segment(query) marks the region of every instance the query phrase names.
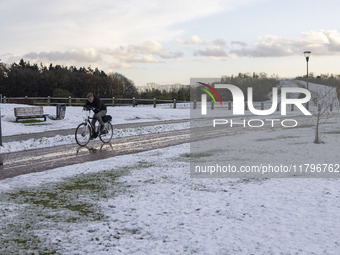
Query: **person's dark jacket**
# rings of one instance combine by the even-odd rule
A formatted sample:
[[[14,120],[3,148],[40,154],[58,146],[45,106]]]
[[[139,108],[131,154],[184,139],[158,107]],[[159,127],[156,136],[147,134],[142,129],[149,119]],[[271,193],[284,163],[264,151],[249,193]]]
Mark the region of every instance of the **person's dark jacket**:
[[[94,99],[92,103],[90,103],[87,99],[87,101],[84,107],[88,108],[86,109],[91,109],[92,107],[92,110],[96,113],[97,113],[102,110],[106,110],[107,109],[106,106],[98,97],[94,96]]]

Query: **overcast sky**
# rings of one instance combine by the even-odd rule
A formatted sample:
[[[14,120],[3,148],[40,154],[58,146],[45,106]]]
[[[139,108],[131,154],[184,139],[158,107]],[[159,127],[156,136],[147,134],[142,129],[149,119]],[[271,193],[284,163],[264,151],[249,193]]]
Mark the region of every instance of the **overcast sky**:
[[[188,84],[191,77],[218,77],[245,72],[264,72],[282,77],[292,77],[306,73],[306,62],[303,56],[303,51],[308,50],[312,51],[309,66],[310,71],[316,73],[340,73],[340,1],[334,0],[226,0],[222,1],[216,0],[203,1],[195,0],[71,0],[0,0],[0,60],[10,64],[22,58],[33,63],[53,64],[82,66],[102,69],[106,72],[119,72],[134,81],[136,85],[144,85],[150,81],[162,84],[177,83]]]

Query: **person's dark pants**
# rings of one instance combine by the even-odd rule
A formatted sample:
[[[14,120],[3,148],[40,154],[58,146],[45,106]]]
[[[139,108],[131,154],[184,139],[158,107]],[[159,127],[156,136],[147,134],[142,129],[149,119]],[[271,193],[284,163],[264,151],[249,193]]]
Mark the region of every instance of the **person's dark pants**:
[[[92,122],[93,127],[95,127],[95,126],[96,121],[100,121],[99,122],[103,128],[104,126],[104,122],[102,121],[102,117],[106,115],[107,111],[108,110],[102,110],[98,112],[99,113],[94,114]]]

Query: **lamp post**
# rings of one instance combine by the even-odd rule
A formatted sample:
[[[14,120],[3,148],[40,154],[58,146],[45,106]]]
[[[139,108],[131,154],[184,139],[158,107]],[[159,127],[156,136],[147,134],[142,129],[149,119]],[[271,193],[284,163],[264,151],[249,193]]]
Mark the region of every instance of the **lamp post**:
[[[304,51],[304,55],[306,59],[307,65],[307,91],[309,88],[308,73],[309,73],[308,70],[308,64],[311,53],[311,51]],[[307,102],[307,110],[309,110],[309,102]]]

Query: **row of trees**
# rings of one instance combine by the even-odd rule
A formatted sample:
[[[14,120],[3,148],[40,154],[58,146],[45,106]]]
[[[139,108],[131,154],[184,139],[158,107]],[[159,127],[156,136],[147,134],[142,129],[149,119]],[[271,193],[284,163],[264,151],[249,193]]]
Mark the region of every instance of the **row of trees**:
[[[163,89],[160,87],[145,88],[139,91],[132,81],[121,74],[117,73],[111,73],[107,74],[103,71],[96,68],[95,69],[82,67],[78,68],[74,66],[69,67],[51,64],[48,66],[32,64],[21,59],[18,63],[14,63],[8,66],[0,61],[0,93],[8,97],[21,97],[25,96],[36,97],[44,97],[48,96],[57,97],[85,97],[88,92],[93,92],[100,97],[133,98],[131,97],[150,99],[154,98],[161,99],[175,99],[183,101],[189,100],[189,88],[181,87],[174,87],[171,89]]]
[[[32,64],[21,59],[19,63],[14,63],[8,66],[0,62],[0,90],[2,94],[10,97],[31,96],[36,97],[43,96],[66,97],[64,96],[84,97],[90,90],[101,97],[115,96],[118,97],[132,97],[137,94],[137,90],[133,82],[122,75],[118,73],[112,73],[108,75],[97,68],[93,70],[91,67],[86,68],[84,67],[78,68],[73,66],[67,67],[58,65],[54,66],[51,63],[48,67],[42,65]]]
[[[137,89],[133,82],[121,74],[117,73],[112,73],[106,74],[103,70],[82,67],[78,68],[74,66],[69,67],[51,64],[47,66],[32,64],[21,59],[19,63],[14,63],[10,65],[6,65],[0,61],[0,93],[9,97],[33,96],[34,97],[44,96],[63,97],[84,97],[90,90],[101,97],[133,98],[131,97],[150,99],[154,98],[166,100],[176,99],[180,101],[185,101],[190,100],[190,87],[177,85],[168,87],[155,84],[148,84],[146,87]],[[279,77],[275,75],[268,76],[267,73],[240,73],[236,75],[227,76],[223,76],[220,82],[233,84],[241,88],[246,96],[247,87],[253,87],[253,96],[255,101],[261,101],[268,100],[273,87],[278,86],[279,82]],[[340,97],[340,75],[330,74],[322,74],[317,76],[310,72],[309,79],[310,83],[322,84],[337,88],[338,99]],[[227,90],[218,91],[224,100],[232,100],[232,94]],[[307,78],[302,76],[296,78],[304,80]],[[193,99],[196,95],[191,95]]]

